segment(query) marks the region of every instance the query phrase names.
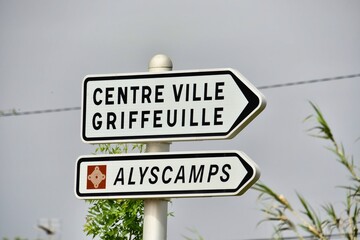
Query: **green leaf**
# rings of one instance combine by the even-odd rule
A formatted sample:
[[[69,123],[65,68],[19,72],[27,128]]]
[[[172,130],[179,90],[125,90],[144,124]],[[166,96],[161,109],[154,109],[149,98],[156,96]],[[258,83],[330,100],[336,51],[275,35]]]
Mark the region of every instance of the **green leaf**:
[[[144,217],[143,210],[144,206],[142,200],[122,199],[120,200],[87,200],[86,202],[90,204],[84,227],[85,233],[93,238],[98,237],[103,240],[142,240],[143,215]],[[120,154],[128,152],[128,144],[99,144],[94,153],[111,154]],[[141,148],[142,144],[138,144],[136,148]]]
[[[280,194],[278,194],[269,187],[266,185],[262,183],[255,183],[252,188],[262,193],[260,195],[259,197],[266,195],[272,198],[282,205],[282,206],[291,210],[292,210],[292,207],[284,196]]]

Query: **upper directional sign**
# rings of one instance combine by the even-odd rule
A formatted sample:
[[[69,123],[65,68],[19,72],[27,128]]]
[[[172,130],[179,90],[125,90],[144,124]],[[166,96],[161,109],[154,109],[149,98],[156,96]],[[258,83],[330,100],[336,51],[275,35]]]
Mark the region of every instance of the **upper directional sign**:
[[[192,197],[226,196],[241,195],[257,181],[260,175],[260,172],[257,166],[248,156],[241,152],[237,151],[211,152],[207,152],[155,153],[95,156],[84,156],[79,158],[76,165],[76,174],[75,193],[78,198],[85,199],[126,198],[169,198]]]
[[[215,69],[213,70],[174,71],[162,73],[141,73],[114,75],[92,75],[86,76],[83,82],[82,113],[82,140],[91,143],[170,141],[228,139],[233,137],[260,113],[265,107],[266,103],[262,94],[239,73],[232,69]]]

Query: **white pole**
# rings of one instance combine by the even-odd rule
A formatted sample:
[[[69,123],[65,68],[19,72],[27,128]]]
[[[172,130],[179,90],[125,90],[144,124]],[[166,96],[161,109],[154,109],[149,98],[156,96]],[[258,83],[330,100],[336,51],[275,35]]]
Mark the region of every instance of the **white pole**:
[[[167,236],[167,225],[168,203],[168,199],[145,199],[144,202],[144,217],[143,236],[143,240],[166,240]],[[151,59],[149,63],[149,72],[157,72],[172,71],[172,62],[170,58],[165,55],[158,54]],[[170,148],[170,142],[156,142],[152,143],[147,143],[146,152],[168,152]]]

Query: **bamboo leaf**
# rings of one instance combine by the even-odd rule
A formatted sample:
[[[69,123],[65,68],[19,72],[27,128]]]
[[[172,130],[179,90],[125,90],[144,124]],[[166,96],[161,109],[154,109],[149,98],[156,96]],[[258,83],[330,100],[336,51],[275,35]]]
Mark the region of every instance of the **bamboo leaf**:
[[[311,210],[310,207],[304,198],[298,193],[297,194],[298,198],[300,201],[305,210],[306,211],[302,211],[306,216],[307,214],[307,216],[312,223],[312,224],[316,225],[316,223],[314,215]]]
[[[254,189],[261,192],[262,193],[267,195],[274,199],[279,203],[285,207],[286,208],[292,209],[291,205],[289,203],[286,198],[282,195],[280,195],[275,192],[270,188],[264,184],[260,183],[256,183],[253,187],[253,189]]]

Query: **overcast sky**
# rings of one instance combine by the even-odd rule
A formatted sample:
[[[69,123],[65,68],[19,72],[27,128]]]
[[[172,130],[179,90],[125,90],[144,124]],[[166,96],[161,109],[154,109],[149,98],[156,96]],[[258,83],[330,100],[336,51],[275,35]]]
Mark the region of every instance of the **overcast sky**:
[[[145,72],[150,58],[158,53],[165,53],[173,60],[174,70],[203,69],[229,67],[239,70],[254,86],[267,86],[356,74],[360,74],[360,2],[355,0],[289,1],[241,1],[153,1],[47,1],[43,0],[11,1],[0,0],[0,111],[7,113],[12,111],[23,112],[52,109],[75,108],[69,111],[0,117],[0,160],[1,164],[0,185],[0,238],[18,236],[33,239],[39,235],[36,225],[39,219],[50,218],[59,219],[61,226],[60,239],[92,239],[82,232],[88,205],[83,201],[76,198],[73,191],[75,162],[79,156],[91,154],[96,147],[82,142],[80,136],[80,112],[82,80],[88,74]],[[342,190],[334,187],[347,183],[346,173],[325,148],[326,142],[308,136],[306,130],[315,123],[302,121],[313,111],[307,101],[312,101],[320,107],[337,137],[345,146],[349,154],[359,157],[360,115],[360,77],[315,83],[262,89],[268,104],[265,110],[237,136],[233,140],[173,143],[170,151],[239,150],[245,152],[261,169],[261,180],[285,195],[291,200],[295,200],[295,190],[303,194],[315,206],[331,201],[341,206]],[[229,240],[270,237],[273,229],[269,224],[255,225],[263,218],[255,191],[249,190],[243,196],[187,199],[173,199],[168,209],[176,215],[168,219],[168,239],[183,239],[182,235],[193,236],[187,228],[196,229],[206,240]]]

